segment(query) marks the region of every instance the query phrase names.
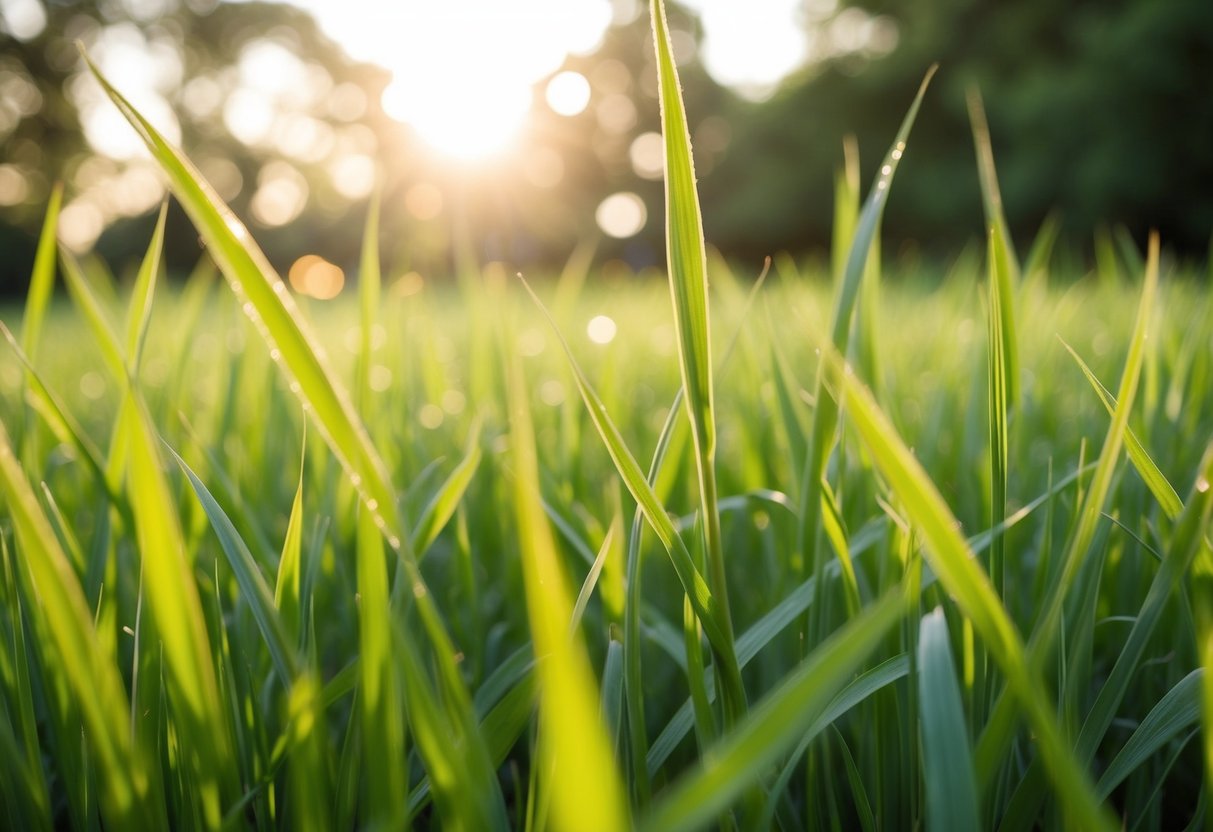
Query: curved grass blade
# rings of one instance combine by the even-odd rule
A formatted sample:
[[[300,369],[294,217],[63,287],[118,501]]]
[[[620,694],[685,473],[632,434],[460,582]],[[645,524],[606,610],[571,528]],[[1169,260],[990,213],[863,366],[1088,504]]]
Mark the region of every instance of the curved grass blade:
[[[307,442],[305,429],[301,444],[300,465],[300,475],[279,560],[273,598],[273,603],[290,644],[298,646],[305,627],[304,612],[301,600],[303,503],[304,474]]]
[[[379,223],[381,198],[378,190],[372,195],[362,242],[358,292],[360,308],[360,346],[355,368],[354,394],[356,407],[364,416],[372,393],[369,380],[372,361],[372,336],[375,319],[380,306],[381,272],[379,254]]]
[[[1136,729],[1108,766],[1096,786],[1101,797],[1107,798],[1121,782],[1165,745],[1199,722],[1201,709],[1200,694],[1205,668],[1197,668],[1182,679],[1162,697]]]
[[[926,782],[926,816],[928,829],[938,832],[953,830],[964,832],[981,828],[977,786],[971,762],[971,751],[962,702],[952,657],[946,620],[941,608],[922,618],[918,649],[918,680],[923,772]]]
[[[128,360],[128,371],[132,377],[136,377],[140,364],[147,327],[151,311],[157,276],[160,266],[168,204],[164,202],[161,207],[151,240],[137,275],[129,307],[125,333],[126,337],[125,349]]]
[[[927,72],[890,148],[885,157],[876,180],[861,211],[836,296],[831,333],[831,339],[835,349],[845,356],[860,287],[896,170],[905,152],[907,140],[927,88],[937,68],[933,65]],[[806,577],[810,570],[820,584],[826,561],[826,547],[818,544],[821,539],[821,510],[822,493],[821,482],[834,441],[838,422],[838,404],[829,395],[823,384],[822,370],[819,365],[814,394],[815,406],[799,491],[800,500],[794,561]],[[809,639],[821,638],[823,623],[820,619],[810,624]]]
[[[680,779],[666,795],[659,797],[640,829],[670,831],[703,828],[760,779],[774,762],[787,753],[832,701],[847,680],[900,619],[905,609],[900,591],[894,591],[868,607],[807,657],[772,693],[755,705],[741,722],[706,754],[694,771]]]
[[[184,474],[211,524],[234,577],[260,631],[283,684],[289,686],[300,674],[294,651],[267,584],[251,553],[231,521],[202,481],[174,449],[164,444]]]
[[[1039,669],[1029,664],[1021,641],[1007,613],[964,539],[959,534],[957,521],[927,474],[867,391],[853,379],[839,355],[827,346],[823,353],[827,381],[844,406],[855,429],[926,542],[924,554],[941,583],[967,617],[1006,677],[1008,688],[1028,717],[1058,796],[1075,823],[1086,829],[1109,829],[1112,825],[1099,804],[1087,777],[1064,742],[1051,705],[1043,693]]]
[[[21,345],[26,355],[36,359],[43,322],[53,291],[57,242],[57,229],[63,194],[63,185],[60,181],[52,189],[36,249],[35,258],[23,314]]]
[[[1168,517],[1175,519],[1179,517],[1183,509],[1183,505],[1176,491],[1154,462],[1131,428],[1126,426],[1124,440],[1129,459]],[[1070,353],[1097,394],[1110,416],[1115,412],[1116,401],[1074,349],[1062,339],[1062,344]]]
[[[478,421],[470,431],[466,453],[423,510],[414,527],[411,539],[411,548],[417,558],[423,557],[453,515],[477,471],[482,458],[480,446],[480,426]]]
[[[393,548],[400,548],[404,533],[395,495],[382,462],[337,378],[326,368],[321,351],[304,322],[289,291],[250,236],[248,231],[203,179],[192,163],[174,147],[114,88],[85,54],[89,69],[126,120],[132,125],[168,178],[172,190],[184,207],[245,311],[269,346],[271,354],[292,380],[291,389],[301,399],[367,507],[382,525]]]

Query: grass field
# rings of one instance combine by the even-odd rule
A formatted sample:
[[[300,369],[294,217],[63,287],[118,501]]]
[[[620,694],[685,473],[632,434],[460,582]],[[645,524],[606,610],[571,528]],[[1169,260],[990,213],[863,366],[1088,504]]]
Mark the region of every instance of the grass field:
[[[943,275],[882,274],[867,260],[917,104],[861,209],[855,177],[840,177],[835,264],[814,269],[780,261],[764,284],[704,255],[694,178],[673,65],[655,2],[668,176],[669,280],[603,282],[591,267],[527,286],[498,263],[420,286],[379,267],[373,206],[357,286],[333,303],[292,297],[242,228],[115,90],[110,95],[147,142],[227,280],[205,265],[178,288],[158,287],[159,233],[136,280],[118,285],[94,262],[55,255],[53,203],[28,303],[1,316],[16,335],[0,355],[0,704],[0,820],[6,828],[585,829],[1200,828],[1211,786],[1213,700],[1202,678],[1213,660],[1213,300],[1206,273],[1126,245],[1094,274],[1051,268],[1047,233],[1019,260],[1008,244],[978,105],[973,111],[991,229],[989,256],[960,258]],[[48,299],[57,258],[70,301]]]

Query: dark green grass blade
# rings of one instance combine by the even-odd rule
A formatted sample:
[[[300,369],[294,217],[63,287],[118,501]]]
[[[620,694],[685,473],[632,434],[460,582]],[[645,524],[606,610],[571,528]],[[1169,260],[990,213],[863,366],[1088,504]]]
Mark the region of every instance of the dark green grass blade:
[[[1200,693],[1205,670],[1198,667],[1182,679],[1154,706],[1106,768],[1096,787],[1102,797],[1106,798],[1131,774],[1159,750],[1200,721]]]
[[[926,783],[926,808],[927,828],[936,832],[947,830],[966,832],[980,828],[978,793],[971,760],[971,751],[963,706],[952,657],[946,620],[941,608],[922,618],[918,649],[918,680],[923,772]]]
[[[274,598],[251,553],[231,521],[201,480],[175,450],[164,445],[183,472],[210,522],[242,594],[252,613],[283,684],[288,685],[298,677],[299,669],[293,648],[274,602]]]
[[[703,828],[767,773],[770,766],[790,750],[826,708],[851,675],[877,646],[884,635],[899,621],[904,609],[900,592],[893,592],[869,607],[817,649],[770,694],[753,708],[744,720],[720,741],[692,772],[680,779],[667,794],[660,796],[640,828],[667,831]]]
[[[1110,829],[1110,822],[1099,805],[1089,781],[1065,743],[1054,716],[1054,709],[1044,694],[1039,670],[1029,664],[1019,635],[985,575],[957,528],[957,521],[928,475],[865,389],[847,371],[839,355],[827,346],[824,355],[828,382],[843,403],[853,425],[926,543],[924,553],[937,577],[969,620],[1006,677],[1010,691],[1028,716],[1058,796],[1075,822],[1088,829]]]

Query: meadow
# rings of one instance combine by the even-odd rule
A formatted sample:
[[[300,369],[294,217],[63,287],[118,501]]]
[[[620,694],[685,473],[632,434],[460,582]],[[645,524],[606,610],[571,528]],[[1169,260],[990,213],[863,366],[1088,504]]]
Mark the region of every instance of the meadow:
[[[985,250],[959,256],[938,274],[880,270],[879,221],[899,164],[913,164],[914,101],[865,199],[854,170],[839,175],[832,263],[730,264],[705,250],[689,142],[660,2],[654,2],[667,175],[668,275],[606,280],[578,257],[559,277],[518,279],[507,265],[464,262],[452,280],[420,282],[378,262],[378,203],[370,205],[357,284],[333,302],[296,297],[185,158],[100,77],[115,104],[140,133],[205,242],[209,257],[179,286],[159,285],[163,215],[138,274],[117,282],[100,262],[55,250],[56,196],[51,203],[26,305],[4,311],[7,345],[0,349],[0,749],[0,818],[6,828],[495,829],[1201,828],[1213,782],[1213,697],[1203,679],[1213,659],[1213,297],[1205,267],[1173,260],[1153,237],[1143,252],[1126,238],[1087,272],[1046,227],[1018,256],[1007,235],[979,103],[971,103],[990,233]]]

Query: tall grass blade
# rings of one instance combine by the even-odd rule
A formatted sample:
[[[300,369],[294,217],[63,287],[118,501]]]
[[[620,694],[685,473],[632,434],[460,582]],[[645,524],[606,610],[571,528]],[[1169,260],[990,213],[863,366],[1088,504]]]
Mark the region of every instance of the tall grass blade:
[[[149,246],[140,266],[132,293],[125,329],[125,351],[129,362],[128,371],[133,378],[137,375],[141,360],[146,333],[152,307],[157,275],[160,267],[168,205],[166,201],[161,207]]]
[[[669,278],[679,344],[679,363],[685,395],[684,402],[691,426],[700,494],[700,508],[705,542],[708,583],[719,605],[718,622],[725,640],[733,640],[733,627],[728,598],[728,585],[717,501],[716,460],[716,431],[706,261],[702,224],[687,120],[665,14],[664,0],[652,0],[650,9],[657,59],[665,170],[666,238]],[[744,689],[731,684],[722,686],[726,728],[745,712]]]
[[[949,641],[950,637],[942,609],[938,608],[921,620],[918,649],[918,685],[921,721],[922,767],[926,783],[926,808],[927,828],[936,832],[947,830],[966,831],[980,829],[978,792],[971,761],[971,749]]]
[[[538,460],[526,386],[519,357],[511,353],[506,360],[511,442],[516,479],[513,491],[514,509],[520,537],[528,619],[536,653],[540,698],[540,768],[548,774],[554,824],[560,829],[581,829],[587,821],[603,831],[629,828],[627,799],[601,719],[595,680],[579,634],[569,635],[572,608],[568,600],[566,580],[540,498]]]

